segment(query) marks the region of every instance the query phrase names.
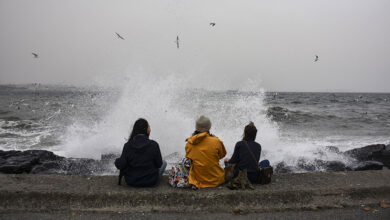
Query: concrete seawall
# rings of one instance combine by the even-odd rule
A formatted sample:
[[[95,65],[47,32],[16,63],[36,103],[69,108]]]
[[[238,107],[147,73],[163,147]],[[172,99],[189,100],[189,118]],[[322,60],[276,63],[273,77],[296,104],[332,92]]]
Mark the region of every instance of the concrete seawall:
[[[203,189],[195,191],[188,189],[175,189],[168,186],[166,176],[157,188],[136,188],[125,186],[124,180],[121,186],[117,186],[117,176],[92,176],[56,175],[0,174],[0,212],[31,211],[38,212],[73,211],[131,212],[250,212],[278,211],[291,210],[308,210],[328,208],[356,207],[362,205],[378,205],[383,199],[390,203],[390,170],[381,170],[377,171],[332,172],[324,173],[284,174],[274,175],[272,184],[266,185],[256,185],[254,190],[230,190],[223,186],[217,188]]]

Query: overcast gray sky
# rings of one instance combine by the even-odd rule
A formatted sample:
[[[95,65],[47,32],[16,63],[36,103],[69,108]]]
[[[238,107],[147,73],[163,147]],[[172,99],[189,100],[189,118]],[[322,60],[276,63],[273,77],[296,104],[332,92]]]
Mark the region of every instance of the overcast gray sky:
[[[119,77],[140,70],[156,75],[173,74],[183,77],[191,77],[195,76],[199,79],[198,84],[214,82],[215,87],[235,89],[248,78],[258,80],[266,90],[277,91],[322,91],[377,92],[390,92],[390,0],[288,0],[284,1],[206,0],[154,0],[121,1],[77,0],[0,0],[0,84],[15,83],[59,83],[83,85],[93,84],[96,78]],[[177,35],[181,36],[179,51],[174,42]],[[126,39],[122,41],[115,36],[116,31]],[[39,53],[39,58],[35,60],[30,52]],[[315,54],[319,54],[319,62],[314,62]],[[209,22],[216,22],[215,28],[210,26]]]

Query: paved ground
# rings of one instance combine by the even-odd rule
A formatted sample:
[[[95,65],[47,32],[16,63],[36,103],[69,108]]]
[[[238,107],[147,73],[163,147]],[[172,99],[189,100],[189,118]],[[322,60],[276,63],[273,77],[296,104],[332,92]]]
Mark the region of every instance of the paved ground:
[[[390,203],[390,170],[381,170],[379,171],[362,171],[340,172],[295,174],[283,174],[275,175],[272,183],[268,185],[257,185],[254,190],[237,190],[233,191],[223,187],[193,191],[189,189],[173,189],[167,183],[167,179],[163,178],[159,186],[154,188],[135,188],[124,186],[117,186],[117,176],[83,176],[61,175],[10,175],[0,174],[0,212],[3,218],[12,213],[16,217],[19,212],[35,213],[60,212],[59,217],[66,216],[71,212],[80,213],[90,213],[87,215],[93,217],[92,212],[106,213],[125,213],[129,216],[136,216],[143,212],[151,215],[151,218],[160,216],[161,212],[193,213],[187,216],[190,217],[197,213],[224,213],[228,216],[231,212],[249,214],[245,217],[257,216],[256,212],[271,212],[295,210],[302,211],[306,210],[325,209],[346,210],[345,208],[368,206],[378,206],[380,201],[384,200]],[[320,211],[331,216],[332,212]],[[212,214],[211,216],[224,216],[221,214]],[[173,217],[178,215],[172,213]]]
[[[232,213],[198,213],[194,214],[178,213],[100,213],[71,212],[49,213],[12,213],[0,214],[0,219],[22,219],[37,220],[54,219],[58,220],[67,219],[83,219],[87,220],[114,219],[141,219],[160,220],[179,219],[183,220],[188,219],[216,220],[239,219],[245,220],[248,219],[295,219],[299,220],[306,219],[330,219],[337,220],[335,219],[356,220],[365,219],[386,220],[390,219],[390,209],[385,209],[378,207],[370,209],[372,210],[366,211],[361,208],[325,209],[327,210],[305,211],[292,211],[276,212],[256,213],[244,214],[240,215]]]

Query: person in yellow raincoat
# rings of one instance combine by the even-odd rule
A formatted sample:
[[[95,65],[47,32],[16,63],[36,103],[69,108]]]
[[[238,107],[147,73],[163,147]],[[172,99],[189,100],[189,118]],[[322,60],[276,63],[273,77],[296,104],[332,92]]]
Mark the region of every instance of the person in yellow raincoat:
[[[186,158],[192,159],[192,161],[189,173],[189,184],[190,184],[197,188],[215,187],[225,182],[225,177],[224,170],[219,164],[219,160],[226,156],[226,150],[222,142],[219,138],[215,136],[210,134],[211,123],[209,119],[204,116],[200,116],[196,122],[196,130],[193,135],[186,139],[187,143],[185,147],[186,153]]]

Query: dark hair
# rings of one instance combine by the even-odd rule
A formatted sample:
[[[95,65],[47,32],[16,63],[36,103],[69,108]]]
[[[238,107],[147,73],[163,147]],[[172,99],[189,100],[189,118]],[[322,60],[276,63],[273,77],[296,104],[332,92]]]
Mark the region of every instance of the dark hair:
[[[133,129],[129,137],[128,141],[132,140],[135,136],[139,134],[143,134],[148,136],[148,134],[147,132],[149,124],[148,124],[147,120],[143,119],[144,118],[139,118],[134,124]]]
[[[255,123],[251,122],[249,124],[245,126],[244,131],[243,140],[248,141],[254,141],[256,138],[257,133],[257,129],[254,124]]]

